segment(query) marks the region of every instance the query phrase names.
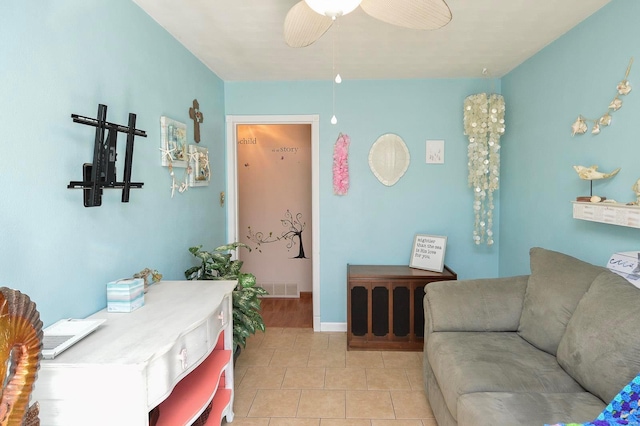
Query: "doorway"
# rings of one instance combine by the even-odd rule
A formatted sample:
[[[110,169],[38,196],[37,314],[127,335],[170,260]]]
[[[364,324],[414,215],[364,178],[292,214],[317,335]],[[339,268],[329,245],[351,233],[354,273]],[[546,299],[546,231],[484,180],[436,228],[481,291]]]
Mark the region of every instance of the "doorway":
[[[244,261],[270,263],[269,256],[283,256],[274,253],[285,249],[289,254],[285,261],[296,262],[292,270],[301,269],[304,263],[311,263],[311,271],[298,273],[309,275],[312,298],[313,326],[314,331],[320,331],[319,236],[319,119],[317,115],[308,116],[227,116],[226,121],[227,133],[227,207],[228,241],[246,241],[256,255],[239,252],[238,256]],[[247,220],[240,210],[245,204],[248,209],[259,210],[255,203],[270,204],[272,200],[263,194],[260,200],[253,199],[250,203],[241,202],[241,195],[246,192],[244,187],[248,179],[258,181],[258,192],[266,190],[256,172],[266,162],[275,162],[279,166],[288,162],[290,167],[298,161],[294,153],[296,147],[287,142],[289,137],[296,138],[300,130],[304,133],[305,129],[310,141],[310,211],[303,212],[304,208],[294,202],[290,208],[282,207],[276,208],[279,218],[273,218],[264,222],[263,218]],[[290,293],[296,289],[287,285],[286,278],[281,283],[271,277],[267,277],[267,282],[273,282],[277,293]],[[262,150],[254,150],[254,157],[243,156],[251,151],[251,146],[260,144],[259,140],[263,140]],[[275,130],[286,132],[272,139],[268,141]],[[281,266],[270,269],[282,270]],[[303,224],[308,225],[303,230]]]

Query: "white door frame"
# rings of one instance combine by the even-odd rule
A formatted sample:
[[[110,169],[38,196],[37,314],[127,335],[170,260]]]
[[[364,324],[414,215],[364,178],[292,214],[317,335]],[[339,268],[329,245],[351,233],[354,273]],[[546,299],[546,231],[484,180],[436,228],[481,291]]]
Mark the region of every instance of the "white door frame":
[[[312,160],[311,158],[312,188],[312,275],[313,327],[314,331],[321,331],[320,314],[320,250],[319,187],[319,115],[268,115],[252,116],[226,115],[226,122],[227,196],[227,235],[228,241],[239,241],[238,218],[237,156],[236,131],[236,124],[310,124],[311,128]]]

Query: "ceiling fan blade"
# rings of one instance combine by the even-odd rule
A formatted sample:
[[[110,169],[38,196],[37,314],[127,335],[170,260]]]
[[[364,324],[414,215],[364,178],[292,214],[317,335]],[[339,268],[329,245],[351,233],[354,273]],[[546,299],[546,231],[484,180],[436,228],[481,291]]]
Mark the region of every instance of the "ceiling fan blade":
[[[303,0],[293,6],[289,11],[286,16],[284,24],[284,37],[287,44],[291,47],[305,47],[313,43],[317,40],[331,27],[333,20],[329,17],[321,15],[313,11]]]
[[[363,0],[360,6],[366,13],[375,18],[384,22],[394,25],[412,29],[431,30],[437,29],[443,27],[451,21],[452,17],[451,11],[444,0]]]

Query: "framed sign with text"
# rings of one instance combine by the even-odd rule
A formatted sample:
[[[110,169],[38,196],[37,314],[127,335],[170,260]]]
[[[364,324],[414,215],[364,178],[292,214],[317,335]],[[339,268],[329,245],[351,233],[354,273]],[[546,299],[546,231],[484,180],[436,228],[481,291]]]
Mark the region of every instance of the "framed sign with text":
[[[420,234],[416,234],[414,240],[409,267],[413,268],[439,272],[442,272],[444,268],[444,262],[447,240],[447,236],[439,236]]]

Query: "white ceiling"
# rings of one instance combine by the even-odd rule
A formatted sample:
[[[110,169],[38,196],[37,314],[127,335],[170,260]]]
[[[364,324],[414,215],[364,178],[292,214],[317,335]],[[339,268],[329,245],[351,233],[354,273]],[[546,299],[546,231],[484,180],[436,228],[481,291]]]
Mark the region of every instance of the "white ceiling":
[[[432,31],[421,31],[399,28],[379,21],[365,14],[360,8],[339,20],[339,27],[334,26],[319,41],[305,48],[289,48],[283,40],[283,23],[287,12],[298,0],[132,0],[137,4],[224,81],[327,80],[332,78],[332,44],[336,37],[336,68],[344,79],[468,78],[481,76],[485,67],[491,77],[501,77],[612,0],[446,0],[454,18],[446,27]]]

